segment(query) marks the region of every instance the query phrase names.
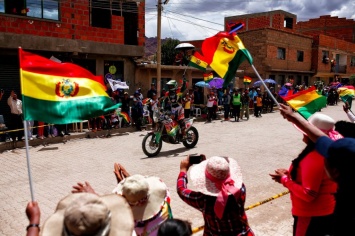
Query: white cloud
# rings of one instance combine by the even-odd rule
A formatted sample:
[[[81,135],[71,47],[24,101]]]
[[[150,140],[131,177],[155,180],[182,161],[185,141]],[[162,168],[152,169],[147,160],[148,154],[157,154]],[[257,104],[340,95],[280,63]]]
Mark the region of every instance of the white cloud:
[[[218,1],[212,0],[170,0],[167,5],[163,5],[162,22],[162,29],[161,33],[163,38],[169,37],[178,39],[182,41],[187,40],[196,40],[205,38],[213,35],[219,31],[223,30],[224,17],[276,10],[283,10],[291,13],[297,15],[298,21],[305,21],[311,18],[317,18],[322,15],[329,15],[348,18],[349,19],[355,19],[355,0],[262,0],[242,0],[238,1],[232,0],[222,0]],[[146,37],[155,37],[157,34],[157,0],[146,0]]]

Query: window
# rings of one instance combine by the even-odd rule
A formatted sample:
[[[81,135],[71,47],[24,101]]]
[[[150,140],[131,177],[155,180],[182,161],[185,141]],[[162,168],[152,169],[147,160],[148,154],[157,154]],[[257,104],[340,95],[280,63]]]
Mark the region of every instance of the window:
[[[322,53],[322,62],[325,63],[329,63],[329,51],[327,51],[323,50]]]
[[[277,54],[277,58],[283,60],[285,60],[285,48],[278,48]]]
[[[33,17],[47,19],[55,20],[59,20],[59,0],[25,0],[21,1],[7,0],[0,0],[0,12],[17,15]]]
[[[5,13],[5,7],[4,0],[0,0],[0,13]]]
[[[91,3],[91,24],[93,27],[97,27],[110,29],[111,27],[111,10],[110,1],[104,0],[92,0]]]
[[[303,62],[304,58],[304,52],[303,51],[299,51],[298,49],[297,54],[297,61],[299,62]]]
[[[352,56],[351,58],[350,65],[351,67],[355,67],[355,56]]]
[[[293,29],[293,18],[291,18],[285,17],[284,20],[284,27],[286,28]]]

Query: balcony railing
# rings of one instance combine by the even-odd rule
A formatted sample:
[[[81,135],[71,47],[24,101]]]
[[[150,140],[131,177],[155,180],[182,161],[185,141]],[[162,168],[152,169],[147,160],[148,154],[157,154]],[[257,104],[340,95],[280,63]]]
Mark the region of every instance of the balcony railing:
[[[345,75],[347,67],[346,65],[335,65],[334,68],[333,66],[331,71],[335,73],[344,73]]]

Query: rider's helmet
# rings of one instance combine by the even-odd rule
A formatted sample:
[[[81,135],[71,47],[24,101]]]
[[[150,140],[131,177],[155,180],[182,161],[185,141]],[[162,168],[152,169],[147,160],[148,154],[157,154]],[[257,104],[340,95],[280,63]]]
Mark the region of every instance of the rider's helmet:
[[[174,91],[178,88],[178,84],[177,84],[176,80],[169,80],[171,81],[167,82],[167,85],[169,89],[169,91]]]

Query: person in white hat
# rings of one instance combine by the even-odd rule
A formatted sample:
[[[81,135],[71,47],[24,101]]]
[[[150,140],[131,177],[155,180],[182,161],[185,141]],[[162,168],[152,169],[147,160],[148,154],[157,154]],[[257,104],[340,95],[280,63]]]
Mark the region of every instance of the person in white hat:
[[[120,196],[123,196],[127,201],[133,213],[134,223],[134,230],[137,235],[152,236],[156,236],[160,225],[169,218],[172,218],[172,212],[170,206],[170,196],[166,184],[156,176],[130,175],[121,164],[115,163],[114,168],[114,172],[116,176],[118,184],[112,192]],[[80,183],[76,186],[73,186],[73,193],[84,192],[96,193],[88,182],[84,184]]]
[[[55,212],[45,222],[40,232],[39,229],[39,221],[40,211],[37,203],[29,203],[26,210],[30,223],[27,228],[27,236],[36,236],[40,234],[42,236],[69,236],[73,235],[80,236],[90,235],[97,236],[132,236],[134,227],[134,221],[132,212],[130,206],[124,198],[115,194],[100,196],[90,193],[74,193],[76,194],[71,194],[61,200],[58,204]],[[32,223],[38,218],[38,223]]]
[[[303,133],[303,141],[306,145],[305,149],[299,154],[297,158],[293,160],[289,170],[283,169],[277,169],[274,173],[270,174],[273,180],[284,185],[290,191],[292,207],[292,213],[294,220],[293,234],[301,236],[311,235],[314,236],[333,235],[333,222],[334,218],[333,214],[335,205],[335,199],[334,195],[337,189],[337,184],[330,179],[327,175],[324,164],[324,158],[316,151],[314,142],[302,130],[295,126],[299,130]],[[323,131],[327,136],[333,140],[337,140],[343,138],[338,132],[334,130],[335,121],[330,117],[321,113],[315,113],[307,120],[310,124]]]
[[[249,226],[247,217],[245,213],[244,206],[246,195],[246,189],[243,183],[241,171],[239,165],[234,159],[225,157],[214,156],[206,160],[205,155],[201,155],[203,161],[198,164],[193,166],[190,172],[190,177],[195,188],[195,191],[187,188],[187,171],[191,165],[189,156],[182,160],[180,164],[180,171],[177,182],[177,190],[180,197],[184,202],[203,213],[205,223],[204,228],[204,236],[216,235],[220,236],[227,235],[232,235],[255,236],[252,230]]]
[[[338,184],[337,191],[335,196],[336,202],[334,212],[334,236],[352,235],[354,231],[355,219],[354,187],[355,177],[354,167],[355,165],[355,139],[347,137],[334,141],[322,131],[305,120],[293,111],[290,107],[280,104],[280,113],[283,117],[283,118],[296,125],[304,132],[306,133],[310,140],[315,143],[315,148],[324,158],[327,175]]]

